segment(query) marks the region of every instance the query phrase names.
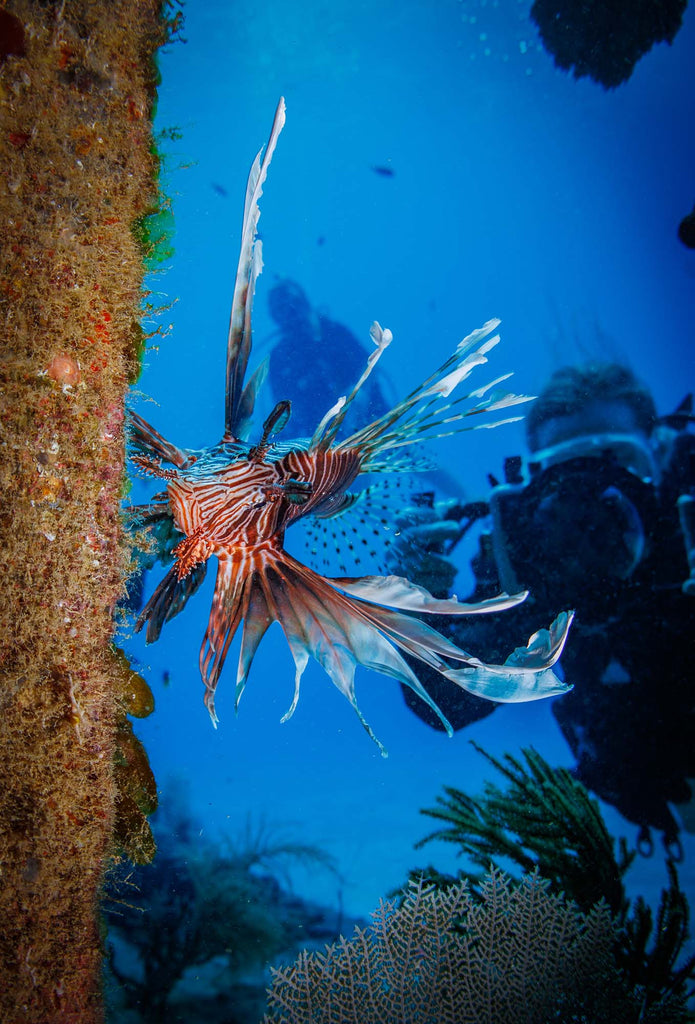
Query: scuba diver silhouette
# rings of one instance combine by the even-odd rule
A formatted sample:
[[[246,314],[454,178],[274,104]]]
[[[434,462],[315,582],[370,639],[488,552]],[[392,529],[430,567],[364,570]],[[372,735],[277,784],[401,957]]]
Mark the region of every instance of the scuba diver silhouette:
[[[456,570],[449,557],[455,544],[474,520],[486,522],[472,566],[477,584],[468,600],[479,600],[500,592],[531,591],[526,602],[504,614],[504,626],[479,620],[443,627],[453,641],[483,658],[494,661],[500,634],[526,639],[529,625],[565,608],[576,608],[575,619],[561,661],[564,677],[575,689],[552,702],[552,711],[576,759],[576,777],[640,828],[638,846],[645,855],[653,849],[650,829],[658,830],[671,857],[681,855],[675,804],[685,829],[695,831],[693,792],[695,782],[695,683],[693,677],[695,638],[695,435],[688,430],[693,421],[691,395],[669,416],[658,418],[652,397],[627,368],[616,364],[590,364],[558,370],[531,408],[525,423],[530,454],[525,469],[519,456],[506,460],[504,484],[494,480],[488,500],[467,505],[422,499],[420,505],[402,513],[399,540],[389,551],[389,568],[427,586],[439,596],[448,596]],[[448,688],[420,665],[417,675],[457,730],[491,713],[496,706]],[[408,706],[434,729],[441,727],[426,706],[403,693]]]
[[[361,374],[369,353],[348,328],[313,309],[303,289],[294,280],[282,279],[271,288],[268,297],[270,315],[277,325],[276,339],[270,354],[269,381],[273,397],[288,398],[292,403],[291,428],[294,437],[311,436],[315,428],[317,415],[323,408],[327,395],[348,393]],[[368,423],[389,409],[389,404],[383,396],[378,369],[369,379],[355,400],[352,419],[356,423]]]

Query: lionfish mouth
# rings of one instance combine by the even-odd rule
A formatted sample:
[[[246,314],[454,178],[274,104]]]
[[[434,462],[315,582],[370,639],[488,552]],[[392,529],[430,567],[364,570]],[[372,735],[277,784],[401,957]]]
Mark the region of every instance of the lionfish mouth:
[[[503,665],[488,665],[467,653],[423,621],[418,615],[458,616],[499,611],[522,602],[527,594],[505,595],[476,604],[434,598],[427,590],[396,576],[327,579],[292,557],[282,546],[285,527],[308,515],[332,519],[351,507],[353,499],[346,489],[358,473],[392,473],[403,469],[402,447],[464,430],[501,425],[510,419],[487,421],[484,416],[529,400],[498,388],[508,375],[447,401],[499,341],[496,319],[466,337],[436,372],[387,413],[338,442],[335,437],[357,393],[392,340],[391,332],[374,322],[370,333],[375,347],[351,393],[340,398],[322,418],[310,440],[278,447],[271,440],[289,418],[289,403],[280,401],[266,421],[260,443],[250,447],[244,439],[264,373],[261,367],[244,383],[251,346],[251,313],[256,280],[263,262],[256,233],[260,213],[258,202],[285,115],[284,100],[280,100],[264,157],[259,153],[250,171],[228,340],[224,432],[221,442],[199,453],[175,447],[137,414],[130,413],[130,440],[138,467],[167,481],[167,490],[135,512],[133,519],[150,526],[172,521],[184,536],[173,552],[174,562],[139,617],[137,629],[147,624],[146,641],[157,640],[164,624],[181,610],[203,580],[210,555],[219,560],[212,607],[200,654],[200,669],[205,688],[205,703],[216,725],[215,690],[233,638],[242,626],[236,685],[236,704],[244,691],[255,652],[272,622],[281,624],[296,665],[294,697],[283,721],[290,717],[297,705],[301,677],[310,657],[316,660],[350,702],[367,732],[386,754],[359,709],[353,685],[357,664],[405,683],[436,712],[449,734],[452,728],[403,656],[408,654],[470,693],[500,702],[527,701],[564,692],[570,688],[554,674],[573,615],[562,611],[550,627],[534,634],[526,647],[515,650]]]

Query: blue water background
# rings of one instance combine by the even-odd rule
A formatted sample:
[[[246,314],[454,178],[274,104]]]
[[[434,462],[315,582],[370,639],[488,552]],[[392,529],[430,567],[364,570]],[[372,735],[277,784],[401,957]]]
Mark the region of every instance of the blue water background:
[[[612,92],[554,69],[529,18],[529,1],[420,0],[247,2],[189,2],[182,42],[162,53],[157,127],[180,129],[180,140],[163,142],[163,182],[175,216],[174,256],[148,280],[151,304],[169,306],[155,319],[167,336],[153,339],[135,395],[135,407],[174,443],[193,448],[217,441],[222,433],[225,348],[246,178],[252,158],[266,139],[279,94],[286,96],[288,117],[266,184],[260,225],[266,267],[256,292],[255,343],[265,350],[273,327],[265,303],[276,275],[300,281],[312,301],[366,342],[374,318],[393,330],[395,340],[382,363],[399,395],[437,366],[467,332],[494,315],[502,319],[502,343],[492,355],[489,377],[514,369],[513,388],[535,394],[558,366],[597,355],[626,361],[650,384],[661,412],[670,410],[693,384],[692,338],[695,255],[678,242],[675,229],[695,199],[695,10],[691,7],[673,46],[659,45],[639,63],[629,83]],[[444,870],[457,866],[447,846],[414,852],[411,844],[430,829],[418,808],[431,805],[444,783],[478,791],[490,771],[468,742],[472,737],[496,756],[532,744],[555,764],[573,764],[547,702],[507,707],[451,739],[430,730],[406,709],[394,681],[358,669],[357,690],[361,708],[390,754],[383,760],[348,705],[316,664],[306,670],[298,710],[287,724],[279,723],[292,698],[294,666],[279,627],[270,631],[257,656],[237,719],[234,712],[235,647],[218,690],[219,729],[213,730],[203,703],[197,656],[209,611],[214,571],[205,585],[152,648],[135,636],[124,640],[155,691],[156,712],[136,727],[150,755],[164,805],[182,780],[193,816],[208,839],[238,835],[248,816],[333,852],[344,878],[298,871],[294,881],[303,894],[334,902],[340,887],[347,910],[365,914],[417,864],[431,861]],[[486,472],[500,473],[503,456],[525,450],[521,425],[468,434],[439,444],[436,454],[469,499],[487,494]],[[666,877],[659,850],[632,870],[632,888],[653,898]],[[688,836],[681,883],[693,894],[695,845]],[[610,827],[634,842],[637,830],[606,807]],[[469,586],[466,550],[461,549],[458,592]],[[317,421],[336,396],[317,396]],[[153,488],[136,481],[134,497],[143,501]],[[149,593],[162,574],[158,568],[148,576]],[[374,165],[393,168],[391,178],[373,172]]]

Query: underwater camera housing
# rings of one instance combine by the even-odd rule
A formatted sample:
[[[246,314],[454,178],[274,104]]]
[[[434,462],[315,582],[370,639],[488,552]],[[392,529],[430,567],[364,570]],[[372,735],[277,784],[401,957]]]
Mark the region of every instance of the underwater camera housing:
[[[616,593],[629,583],[649,554],[659,518],[658,473],[650,447],[631,435],[605,434],[576,438],[536,453],[527,466],[528,478],[524,478],[520,456],[505,459],[505,483],[494,486],[489,501],[492,523],[492,548],[502,589],[510,594],[528,589],[537,601],[559,606],[580,608],[594,620],[608,615]]]

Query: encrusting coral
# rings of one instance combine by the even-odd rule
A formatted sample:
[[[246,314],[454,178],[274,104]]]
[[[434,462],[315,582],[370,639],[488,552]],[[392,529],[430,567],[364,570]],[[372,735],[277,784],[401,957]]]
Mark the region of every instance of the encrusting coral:
[[[101,950],[97,905],[105,863],[114,846],[114,822],[121,820],[120,842],[131,856],[145,860],[151,853],[151,837],[144,817],[156,797],[144,756],[126,722],[128,712],[144,713],[152,701],[112,646],[114,606],[122,593],[127,558],[121,544],[118,510],[123,480],[123,417],[125,388],[136,378],[143,333],[139,325],[143,259],[131,227],[157,200],[151,124],[156,72],[152,56],[173,27],[159,0],[47,3],[11,0],[2,9],[0,57],[0,247],[0,315],[3,334],[0,485],[3,495],[0,522],[0,866],[0,1020],[92,1022],[102,1018],[100,990]]]

